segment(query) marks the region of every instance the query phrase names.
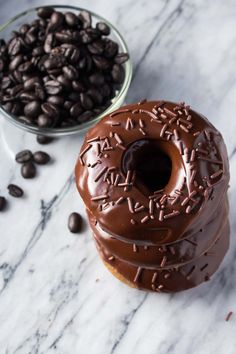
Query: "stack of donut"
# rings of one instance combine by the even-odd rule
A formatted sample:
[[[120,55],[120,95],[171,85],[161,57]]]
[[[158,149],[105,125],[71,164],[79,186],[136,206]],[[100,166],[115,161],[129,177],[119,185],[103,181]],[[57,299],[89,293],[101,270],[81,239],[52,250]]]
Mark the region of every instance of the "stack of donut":
[[[159,292],[175,292],[191,288],[209,279],[219,266],[223,259],[229,245],[228,203],[227,194],[229,179],[229,169],[226,148],[221,135],[206,118],[191,109],[183,103],[178,104],[165,101],[154,101],[148,102],[144,100],[136,104],[126,106],[106,116],[95,126],[90,129],[85,138],[75,170],[77,187],[84,202],[98,251],[105,265],[115,276],[127,284],[137,288]]]

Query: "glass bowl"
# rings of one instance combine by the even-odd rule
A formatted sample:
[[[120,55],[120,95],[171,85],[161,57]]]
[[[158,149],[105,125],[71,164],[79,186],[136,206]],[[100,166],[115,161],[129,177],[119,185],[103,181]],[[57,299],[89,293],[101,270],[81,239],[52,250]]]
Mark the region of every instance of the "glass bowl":
[[[78,125],[70,127],[56,128],[42,128],[32,124],[24,123],[19,119],[6,111],[0,106],[0,113],[4,119],[21,129],[34,134],[55,137],[76,134],[86,131],[89,127],[99,121],[104,115],[108,114],[121,106],[123,103],[130,85],[132,76],[132,66],[130,58],[128,61],[124,63],[125,75],[124,81],[119,91],[117,91],[116,96],[111,100],[112,104],[100,114],[88,121]],[[0,27],[0,38],[7,40],[9,39],[12,31],[16,30],[24,23],[28,23],[32,21],[36,18],[38,8],[47,7],[49,6],[41,6],[39,7],[33,8],[19,14]],[[108,21],[99,15],[87,10],[92,16],[93,25],[100,21],[105,22],[110,27],[111,31],[109,37],[118,43],[120,52],[129,53],[127,45],[123,37],[115,27]],[[76,6],[58,5],[49,5],[56,10],[64,12],[69,11],[77,13],[85,9]]]

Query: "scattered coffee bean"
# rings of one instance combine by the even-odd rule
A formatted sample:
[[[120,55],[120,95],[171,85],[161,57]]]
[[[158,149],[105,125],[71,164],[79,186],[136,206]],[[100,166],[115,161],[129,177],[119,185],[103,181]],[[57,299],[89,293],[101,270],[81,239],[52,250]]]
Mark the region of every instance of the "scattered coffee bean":
[[[24,163],[21,168],[21,174],[23,178],[28,179],[34,178],[36,175],[36,168],[33,162],[31,161]]]
[[[40,151],[36,151],[38,152],[35,152],[33,156],[34,158],[34,162],[40,165],[44,165],[48,163],[50,161],[50,157],[46,152]]]
[[[39,144],[44,145],[51,143],[54,139],[51,137],[41,135],[37,135],[36,139]]]
[[[81,231],[82,227],[82,219],[81,215],[75,212],[74,212],[70,214],[68,220],[68,227],[71,233],[77,233]]]
[[[129,59],[128,54],[119,52],[118,44],[109,38],[110,28],[105,22],[99,22],[93,27],[91,14],[84,10],[78,13],[72,11],[63,13],[55,10],[49,6],[37,9],[38,18],[29,23],[25,23],[13,32],[8,42],[0,39],[0,103],[6,111],[16,116],[25,124],[30,124],[47,128],[56,128],[74,126],[91,119],[110,105],[112,99],[120,89],[125,77],[123,63]]]
[[[6,205],[6,201],[5,197],[1,196],[0,197],[0,211],[3,211],[5,209]]]
[[[25,163],[30,161],[31,160],[32,160],[33,155],[31,151],[29,150],[23,150],[16,154],[15,158],[16,162],[21,163]]]
[[[7,186],[8,190],[8,191],[10,195],[16,198],[18,198],[22,197],[24,193],[22,189],[18,186],[14,184],[11,184]]]

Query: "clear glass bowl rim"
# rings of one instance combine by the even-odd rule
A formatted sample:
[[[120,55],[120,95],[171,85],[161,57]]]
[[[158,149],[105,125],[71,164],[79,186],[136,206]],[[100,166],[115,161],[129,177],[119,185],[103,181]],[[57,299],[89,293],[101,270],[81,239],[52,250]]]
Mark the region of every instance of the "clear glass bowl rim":
[[[0,113],[11,123],[19,128],[31,133],[36,134],[48,136],[62,136],[67,135],[78,134],[85,131],[92,125],[99,121],[102,117],[110,113],[117,108],[122,104],[124,100],[130,85],[132,77],[132,66],[130,58],[125,64],[125,78],[121,88],[113,99],[113,103],[104,111],[93,119],[79,125],[63,128],[41,128],[37,126],[23,123],[18,117],[11,115],[0,106]],[[112,30],[115,34],[119,41],[119,45],[122,51],[130,55],[128,48],[123,36],[121,34],[113,24],[101,16],[89,10],[84,8],[71,5],[55,5],[50,5],[34,7],[20,13],[13,17],[4,24],[0,26],[0,39],[1,37],[1,32],[17,20],[31,13],[36,12],[39,8],[43,8],[52,7],[56,9],[67,10],[72,10],[80,12],[84,10],[89,12],[93,18],[99,21],[105,22]]]

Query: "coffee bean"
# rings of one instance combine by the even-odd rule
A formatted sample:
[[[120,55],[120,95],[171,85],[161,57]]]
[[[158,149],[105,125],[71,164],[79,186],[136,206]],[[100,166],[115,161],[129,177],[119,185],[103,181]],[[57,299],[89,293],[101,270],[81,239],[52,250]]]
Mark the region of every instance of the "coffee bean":
[[[8,88],[9,86],[10,88],[11,83],[11,79],[8,77],[3,77],[2,80],[1,84],[1,88],[4,90]]]
[[[66,12],[65,15],[65,20],[66,24],[70,27],[75,27],[78,23],[78,18],[74,13],[70,12]]]
[[[80,32],[81,38],[82,43],[87,44],[92,42],[93,40],[92,36],[84,30]]]
[[[22,63],[23,59],[23,55],[21,54],[17,54],[19,55],[16,55],[12,61],[11,61],[9,65],[9,70],[12,71],[13,71]]]
[[[114,59],[115,63],[118,64],[122,64],[128,60],[129,59],[129,55],[126,53],[118,53]]]
[[[5,58],[0,58],[0,72],[3,72],[6,65],[6,62]]]
[[[71,101],[65,101],[64,103],[64,107],[66,110],[70,110],[74,103]]]
[[[82,219],[81,215],[75,212],[74,212],[70,214],[68,220],[68,227],[71,233],[77,233],[81,231],[82,227]]]
[[[100,55],[103,53],[104,47],[103,42],[101,41],[97,41],[95,42],[91,43],[93,44],[88,44],[87,49],[88,47],[88,49],[91,54]]]
[[[12,115],[18,116],[19,115],[20,115],[22,110],[21,109],[21,105],[19,103],[15,102],[15,104],[14,102],[11,110]]]
[[[97,108],[93,110],[94,115],[97,116],[95,115],[99,115],[105,110],[101,108]]]
[[[71,65],[67,66],[64,66],[62,69],[65,76],[67,78],[71,80],[73,80],[77,78],[78,76],[78,72],[75,67],[74,67]]]
[[[31,151],[29,150],[24,150],[20,151],[20,152],[16,154],[15,158],[16,162],[20,163],[24,163],[28,162],[32,159],[33,155]]]
[[[33,58],[35,56],[39,56],[44,54],[44,50],[43,46],[41,46],[33,48],[32,53]]]
[[[18,198],[22,197],[24,193],[22,189],[18,186],[14,184],[9,184],[7,188],[8,188],[8,191],[10,195],[16,198]]]
[[[85,29],[91,27],[92,19],[91,20],[91,15],[88,11],[84,10],[82,11],[81,11],[79,15],[79,19],[81,20],[83,24],[83,28]]]
[[[59,111],[57,106],[51,103],[47,102],[41,105],[41,108],[44,113],[50,117],[54,119],[58,118],[59,114]]]
[[[32,101],[28,103],[27,103],[24,108],[24,114],[28,117],[35,118],[39,115],[41,110],[40,103],[37,101]]]
[[[14,70],[12,73],[12,76],[15,82],[17,83],[21,83],[23,82],[22,73],[21,74],[18,70]]]
[[[54,80],[50,80],[45,83],[45,88],[47,93],[51,95],[55,95],[59,94],[62,90],[62,86],[58,81]]]
[[[6,111],[10,113],[13,105],[12,102],[7,102],[6,104],[2,105],[2,108]]]
[[[24,73],[31,71],[34,67],[33,63],[29,61],[26,62],[22,64],[20,64],[18,68],[19,72]]]
[[[113,67],[111,72],[113,80],[115,80],[113,81],[120,84],[124,81],[125,73],[123,66],[117,64],[116,63]]]
[[[77,117],[83,112],[83,108],[82,108],[80,103],[76,103],[70,108],[70,112],[71,116],[76,118]]]
[[[80,57],[80,51],[76,48],[68,48],[66,49],[64,55],[66,59],[67,57],[68,62],[73,63],[75,63],[76,64]]]
[[[61,96],[55,95],[51,95],[53,96],[49,96],[47,99],[47,101],[55,105],[62,106],[63,106],[64,102],[64,98]]]
[[[40,84],[42,82],[40,77],[35,76],[33,77],[32,77],[24,81],[24,86],[25,90],[33,90],[35,86],[35,84],[38,84],[36,83]]]
[[[51,15],[49,24],[48,29],[50,31],[54,31],[59,27],[61,26],[64,20],[64,16],[61,12],[55,11]]]
[[[118,51],[118,44],[115,42],[111,40],[109,40],[107,39],[104,51],[104,54],[106,58],[112,58],[117,55]]]
[[[80,124],[85,122],[91,119],[94,115],[95,114],[91,111],[86,111],[80,115],[77,119],[77,122]]]
[[[103,97],[99,90],[95,88],[91,88],[91,89],[87,91],[87,93],[91,98],[93,102],[99,105],[103,102]]]
[[[104,84],[104,76],[100,73],[95,73],[93,74],[89,77],[89,81],[92,82],[90,83],[96,86],[100,86]]]
[[[93,108],[93,102],[89,95],[85,94],[86,93],[81,93],[80,96],[80,101],[82,106],[85,110],[89,110]]]
[[[50,157],[46,152],[40,151],[36,151],[38,152],[35,152],[33,156],[34,156],[34,162],[40,165],[44,165],[48,163],[50,161]]]
[[[26,43],[31,45],[37,41],[37,37],[33,34],[28,32],[25,37],[25,39]]]
[[[24,163],[21,168],[21,174],[23,178],[28,179],[34,178],[36,175],[36,168],[33,162],[29,161],[31,162]]]
[[[25,24],[21,25],[21,26],[19,30],[20,33],[22,34],[26,34],[30,27],[28,24]]]
[[[39,8],[37,12],[37,15],[41,18],[46,19],[50,18],[52,14],[54,11],[55,10],[51,7],[41,7],[43,8]]]
[[[73,89],[78,92],[85,92],[86,90],[85,86],[81,83],[77,81],[73,81],[72,84]]]
[[[56,69],[52,69],[48,71],[48,73],[52,79],[56,79],[56,76],[60,74],[61,74],[61,69],[59,68],[54,68]]]
[[[20,52],[21,47],[21,43],[22,43],[19,37],[15,37],[11,40],[10,41],[8,47],[8,51],[9,55],[10,55],[14,56]]]
[[[73,35],[70,33],[61,32],[57,32],[56,34],[55,32],[55,38],[61,43],[69,43],[73,42]]]
[[[6,202],[6,198],[2,196],[0,196],[0,211],[3,211],[5,208],[7,203]]]
[[[53,138],[51,137],[41,135],[37,135],[36,139],[39,144],[44,145],[51,143],[53,140]]]
[[[110,28],[106,23],[102,22],[98,22],[96,25],[96,27],[100,32],[101,34],[106,36],[110,34]]]
[[[80,100],[80,93],[78,92],[72,92],[68,95],[68,99],[72,101],[77,102]]]
[[[54,69],[57,68],[61,68],[66,62],[66,61],[63,55],[58,54],[54,56],[49,58],[50,59],[45,60],[44,65],[45,69],[48,70]]]
[[[44,101],[46,97],[46,96],[45,92],[43,88],[40,84],[36,84],[35,87],[35,92],[36,98],[41,99],[39,100]]]
[[[60,75],[57,77],[57,81],[62,84],[63,87],[68,90],[71,89],[71,80],[70,80],[66,77],[64,75]]]
[[[40,114],[37,119],[37,122],[38,126],[44,128],[52,126],[53,122],[52,118],[45,114]]]
[[[51,52],[54,39],[54,37],[52,33],[49,33],[46,38],[44,44],[44,50],[46,53],[50,53]]]
[[[2,96],[2,101],[5,102],[9,102],[14,100],[14,97],[13,97],[9,94],[7,95]]]
[[[95,28],[88,28],[84,31],[92,38],[92,42],[93,41],[97,39],[101,37],[99,36],[101,36],[99,31]]]
[[[37,99],[36,95],[32,94],[28,92],[23,92],[19,95],[19,99],[23,102],[25,103],[29,102],[34,101]]]
[[[19,95],[23,90],[24,86],[21,84],[19,84],[15,86],[10,90],[10,94],[13,96]]]
[[[110,63],[106,58],[95,55],[92,56],[93,61],[98,69],[105,70],[109,69],[111,64]]]
[[[20,121],[24,124],[33,124],[34,123],[32,118],[24,116],[20,116],[18,117]]]

